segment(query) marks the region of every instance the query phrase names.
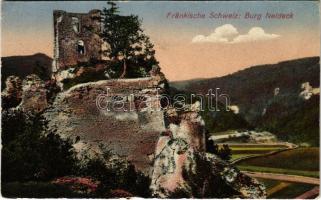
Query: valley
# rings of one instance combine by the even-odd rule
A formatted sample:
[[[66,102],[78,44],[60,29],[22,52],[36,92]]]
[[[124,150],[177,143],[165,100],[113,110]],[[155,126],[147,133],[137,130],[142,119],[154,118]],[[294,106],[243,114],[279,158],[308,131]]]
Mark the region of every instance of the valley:
[[[267,194],[267,198],[295,198],[299,197],[303,198],[311,198],[319,194],[319,147],[299,147],[298,145],[287,142],[277,141],[273,140],[266,143],[255,143],[247,141],[240,142],[239,138],[243,136],[245,132],[241,133],[234,130],[230,130],[224,132],[212,133],[211,139],[217,140],[216,145],[221,146],[224,144],[228,144],[232,152],[231,163],[235,164],[242,172],[257,179],[266,186]],[[224,143],[217,142],[222,141],[223,137],[225,139]]]

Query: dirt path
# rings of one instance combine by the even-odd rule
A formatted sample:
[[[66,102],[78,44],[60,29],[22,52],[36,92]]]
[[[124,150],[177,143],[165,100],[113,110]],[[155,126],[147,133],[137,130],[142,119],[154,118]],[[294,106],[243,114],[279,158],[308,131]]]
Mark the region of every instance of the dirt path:
[[[318,187],[314,187],[313,189],[306,192],[302,194],[295,198],[298,199],[306,199],[313,198],[319,194],[319,187],[317,186]]]
[[[320,180],[317,178],[308,177],[302,176],[293,175],[289,175],[273,173],[255,172],[243,171],[242,172],[249,176],[257,178],[269,179],[290,182],[304,183],[309,184],[318,185],[320,184]]]

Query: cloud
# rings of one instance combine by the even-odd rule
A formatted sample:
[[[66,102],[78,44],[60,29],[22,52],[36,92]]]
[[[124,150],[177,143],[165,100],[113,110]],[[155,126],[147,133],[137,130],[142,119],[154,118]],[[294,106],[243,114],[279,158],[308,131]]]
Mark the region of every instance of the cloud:
[[[198,35],[193,38],[192,41],[194,43],[212,42],[213,43],[228,43],[229,41],[228,39],[229,37],[237,35],[238,33],[237,29],[232,25],[230,24],[225,24],[215,29],[214,32],[207,36],[202,35]]]
[[[243,35],[239,35],[233,39],[232,43],[238,43],[247,42],[256,41],[269,40],[274,39],[280,37],[280,35],[274,34],[269,34],[265,32],[263,28],[259,27],[254,27],[250,29],[248,33]]]
[[[249,30],[247,34],[239,34],[238,30],[232,25],[230,24],[227,24],[220,26],[215,29],[214,32],[207,36],[202,35],[198,35],[196,36],[192,39],[192,43],[230,43],[228,44],[235,43],[239,43],[255,41],[269,40],[278,38],[281,35],[266,33],[263,28],[259,27],[254,27]]]

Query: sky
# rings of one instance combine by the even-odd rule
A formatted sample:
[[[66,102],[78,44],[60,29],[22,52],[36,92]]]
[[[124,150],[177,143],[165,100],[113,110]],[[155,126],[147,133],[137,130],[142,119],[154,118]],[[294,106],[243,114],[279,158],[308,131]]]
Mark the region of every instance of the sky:
[[[118,2],[121,14],[127,15],[132,14],[138,15],[143,21],[142,25],[144,30],[150,37],[155,46],[156,56],[160,63],[162,70],[170,81],[223,76],[254,65],[276,63],[281,61],[311,56],[316,56],[320,55],[319,13],[318,2],[300,1],[291,2],[287,1],[279,2],[275,1],[269,2],[265,1],[259,2],[218,2],[163,2],[159,1],[151,2],[144,1],[129,2]],[[53,57],[53,10],[64,10],[68,12],[87,12],[92,9],[101,9],[106,6],[106,2],[101,1],[95,2],[88,2],[84,1],[78,2],[67,1],[53,2],[2,2],[1,23],[1,55],[5,56],[34,54],[40,52]],[[204,15],[204,18],[174,18],[177,13],[182,14],[192,14],[197,17]],[[269,17],[273,14],[281,14],[288,17],[283,19],[267,18],[267,12]],[[219,14],[230,14],[239,17],[227,19],[220,18]]]

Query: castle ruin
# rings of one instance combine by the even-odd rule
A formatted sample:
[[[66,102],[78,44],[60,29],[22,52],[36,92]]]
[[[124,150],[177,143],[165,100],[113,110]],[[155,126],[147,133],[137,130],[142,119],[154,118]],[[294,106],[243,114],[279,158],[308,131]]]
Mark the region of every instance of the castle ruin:
[[[100,37],[100,34],[102,30],[101,21],[101,10],[92,10],[87,13],[71,13],[60,10],[55,10],[53,14],[54,24],[54,53],[53,72],[55,72],[68,69],[82,63],[86,63],[103,59],[102,54],[104,43]]]

